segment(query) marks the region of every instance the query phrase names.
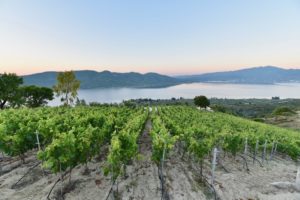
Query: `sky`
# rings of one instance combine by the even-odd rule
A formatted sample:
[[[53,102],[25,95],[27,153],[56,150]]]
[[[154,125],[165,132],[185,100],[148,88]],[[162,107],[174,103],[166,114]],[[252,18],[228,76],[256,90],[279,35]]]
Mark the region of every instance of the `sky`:
[[[119,72],[127,72],[132,71],[144,73],[149,72],[156,72],[170,75],[189,74],[196,74],[217,71],[224,71],[257,66],[273,65],[288,68],[300,68],[300,0],[163,0],[84,0],[0,0],[0,73],[7,72],[13,72],[22,75],[46,71],[80,70],[87,69],[99,71],[107,70]]]

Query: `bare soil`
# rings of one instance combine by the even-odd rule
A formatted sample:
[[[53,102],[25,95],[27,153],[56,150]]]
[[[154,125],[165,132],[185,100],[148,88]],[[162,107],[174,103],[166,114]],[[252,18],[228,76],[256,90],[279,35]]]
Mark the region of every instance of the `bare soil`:
[[[266,123],[267,123],[279,126],[285,128],[293,129],[296,130],[300,131],[300,111],[296,111],[297,113],[297,114],[289,116],[280,116],[268,118],[265,119]]]
[[[248,200],[252,199],[269,200],[293,200],[300,199],[300,193],[292,188],[278,188],[273,186],[272,183],[277,182],[295,182],[298,165],[287,157],[277,156],[271,161],[265,162],[262,168],[257,162],[253,164],[251,158],[246,156],[249,169],[248,172],[245,167],[245,161],[240,157],[233,158],[232,156],[220,157],[222,162],[223,167],[219,164],[216,169],[214,187],[219,198],[226,200]],[[59,176],[46,171],[45,176],[40,165],[36,167],[14,187],[12,187],[28,170],[38,162],[36,159],[36,151],[32,151],[27,153],[26,163],[22,164],[18,158],[1,158],[0,164],[2,167],[2,172],[0,176],[0,200],[41,200],[45,199],[54,183],[57,181]],[[157,166],[151,159],[152,154],[151,139],[149,133],[151,129],[151,122],[147,121],[145,128],[139,140],[139,159],[135,159],[132,163],[127,166],[127,177],[121,176],[117,179],[118,187],[118,199],[130,200],[134,199],[139,200],[161,200],[161,189]],[[176,149],[169,154],[166,160],[164,173],[166,181],[166,187],[169,199],[180,200],[188,200],[215,199],[211,191],[201,180],[199,168],[199,164],[186,156],[183,160]],[[67,176],[63,183],[58,183],[51,194],[50,199],[59,199],[61,189],[63,187],[64,199],[71,200],[77,200],[112,199],[112,194],[108,197],[111,187],[111,181],[109,176],[104,176],[102,169],[105,163],[105,149],[103,155],[87,164],[89,171],[85,171],[85,166],[77,166],[72,173],[72,180],[69,185]],[[203,173],[207,180],[210,181],[211,171],[211,165],[210,160],[205,160]]]
[[[232,157],[224,159],[223,165],[228,169],[229,173],[226,173],[221,167],[217,168],[216,173],[215,188],[217,192],[220,197],[225,200],[240,199],[257,199],[272,200],[293,200],[300,199],[300,193],[299,193],[291,188],[279,189],[273,186],[272,183],[277,182],[288,182],[295,183],[297,171],[297,167],[296,163],[288,159],[284,159],[280,157],[276,157],[271,161],[265,162],[262,168],[257,162],[253,164],[253,160],[249,157],[246,156],[249,169],[248,172],[244,164],[244,160],[239,157],[233,158]]]

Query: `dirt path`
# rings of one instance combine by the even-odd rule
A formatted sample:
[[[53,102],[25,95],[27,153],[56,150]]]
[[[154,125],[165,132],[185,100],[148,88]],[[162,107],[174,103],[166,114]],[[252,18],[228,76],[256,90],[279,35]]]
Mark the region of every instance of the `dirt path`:
[[[144,156],[146,157],[150,157],[151,159],[152,151],[152,140],[150,134],[150,132],[152,128],[152,123],[150,119],[148,119],[145,125],[145,128],[141,136],[138,141],[139,147],[139,153]]]
[[[129,178],[126,180],[122,181],[119,187],[121,195],[121,199],[128,200],[132,199],[137,200],[161,200],[161,188],[157,165],[151,160],[152,152],[152,141],[150,135],[151,127],[152,125],[150,119],[146,123],[145,128],[138,142],[139,144],[139,152],[142,158],[139,160],[134,162],[132,166],[128,166]],[[165,163],[165,169],[164,173],[165,175],[167,192],[168,192],[170,200],[196,200],[207,199],[207,196],[203,192],[204,188],[198,183],[197,178],[189,168],[188,164],[182,161],[176,153],[177,152],[172,152],[169,156]]]
[[[200,200],[211,199],[203,192],[208,189],[200,182],[200,178],[195,173],[194,175],[194,171],[187,162],[181,160],[180,156],[174,152],[166,163],[167,185],[170,199],[179,200]]]
[[[129,178],[121,182],[119,186],[119,190],[121,194],[121,199],[148,200],[161,200],[160,193],[160,182],[158,176],[157,167],[151,159],[152,153],[152,147],[150,133],[152,125],[150,119],[148,119],[145,125],[145,128],[141,136],[138,141],[139,147],[139,153],[141,157],[140,159],[133,162],[133,164],[127,167],[127,173],[129,174]]]

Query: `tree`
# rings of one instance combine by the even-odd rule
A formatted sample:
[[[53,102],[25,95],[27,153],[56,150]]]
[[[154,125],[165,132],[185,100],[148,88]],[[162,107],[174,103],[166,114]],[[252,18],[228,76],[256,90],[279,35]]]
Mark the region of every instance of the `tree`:
[[[205,108],[209,106],[210,105],[210,101],[208,100],[206,96],[202,96],[203,95],[199,96],[196,96],[194,99],[194,103],[197,107],[198,106],[202,108]]]
[[[3,73],[5,74],[0,74],[0,109],[4,109],[6,103],[13,104],[20,101],[21,97],[19,87],[23,82],[23,79],[20,77],[13,73]]]
[[[228,109],[227,111],[227,108],[225,106],[219,105],[215,104],[217,105],[213,105],[211,106],[212,110],[217,111],[215,112],[229,113],[230,113]]]
[[[79,106],[86,106],[87,104],[85,100],[83,99],[81,99],[77,98],[76,100],[76,104],[74,105]]]
[[[54,97],[53,91],[51,88],[43,87],[39,87],[32,85],[33,86],[28,86],[22,87],[22,95],[24,99],[25,103],[26,106],[31,107],[37,107],[42,106],[47,104],[47,100],[53,100],[53,95]]]
[[[61,101],[64,102],[64,105],[69,105],[73,103],[76,99],[78,93],[77,92],[80,86],[80,81],[76,79],[75,73],[72,71],[64,71],[66,72],[62,72],[58,73],[57,80],[57,85],[56,85],[53,87],[54,91],[55,92],[57,97],[61,96]]]

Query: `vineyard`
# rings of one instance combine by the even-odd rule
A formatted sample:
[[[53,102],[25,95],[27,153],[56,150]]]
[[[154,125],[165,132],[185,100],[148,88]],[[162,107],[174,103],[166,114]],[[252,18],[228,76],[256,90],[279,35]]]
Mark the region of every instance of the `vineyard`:
[[[64,107],[8,110],[0,111],[0,198],[7,199],[286,199],[299,199],[300,186],[294,185],[300,153],[300,133],[298,132],[244,119],[221,113],[202,111],[186,106],[163,106],[150,108],[146,107],[131,108],[124,106],[108,106],[70,108]],[[279,182],[285,182],[285,187],[281,187]]]

